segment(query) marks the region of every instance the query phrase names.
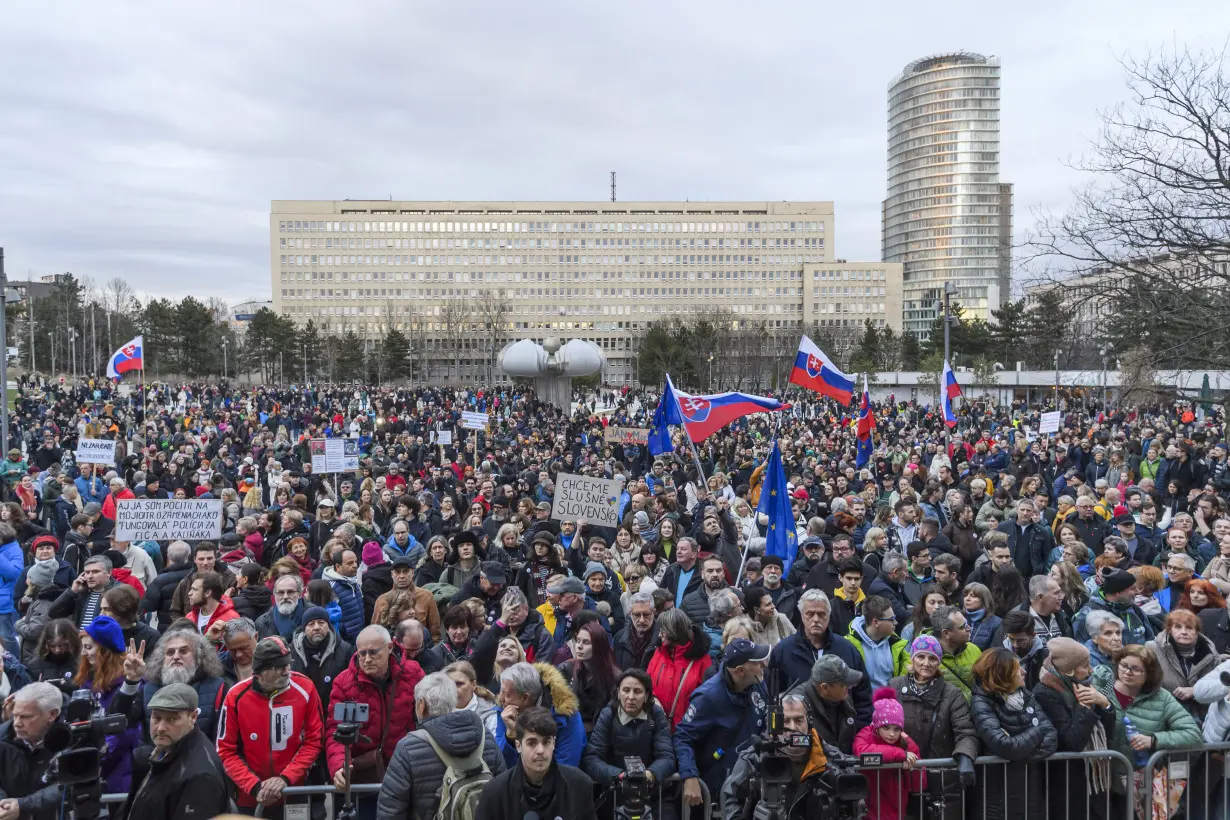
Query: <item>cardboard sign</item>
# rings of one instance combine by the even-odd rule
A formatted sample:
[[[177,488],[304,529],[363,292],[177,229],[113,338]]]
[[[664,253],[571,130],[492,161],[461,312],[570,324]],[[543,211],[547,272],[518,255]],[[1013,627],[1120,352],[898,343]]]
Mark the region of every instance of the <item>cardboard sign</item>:
[[[153,540],[160,541],[177,540],[194,541],[219,539],[221,534],[222,499],[119,499],[116,503],[116,519],[115,536],[117,540],[126,541]]]
[[[551,518],[558,520],[581,521],[596,525],[614,528],[618,526],[618,509],[621,487],[618,481],[561,473],[557,475]]]
[[[636,428],[609,426],[604,429],[604,441],[612,443],[646,445],[649,432],[648,428]]]
[[[310,440],[309,446],[313,473],[332,473],[353,472],[359,470],[359,449],[357,439],[347,438],[319,438]]]
[[[85,463],[105,465],[115,465],[116,442],[112,440],[90,439],[79,439],[75,453],[77,463]]]
[[[1039,429],[1040,434],[1058,433],[1062,419],[1062,413],[1059,411],[1041,413],[1041,419]]]
[[[463,429],[485,431],[489,422],[489,417],[487,413],[472,412],[464,411],[461,415],[460,427]]]

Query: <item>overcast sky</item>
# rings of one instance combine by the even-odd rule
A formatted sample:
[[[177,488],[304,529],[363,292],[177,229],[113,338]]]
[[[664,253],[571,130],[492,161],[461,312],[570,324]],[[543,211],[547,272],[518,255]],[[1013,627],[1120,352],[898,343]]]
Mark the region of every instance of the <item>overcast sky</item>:
[[[904,3],[702,2],[535,3],[399,1],[136,3],[9,3],[0,19],[0,237],[11,279],[68,270],[101,283],[124,276],[140,294],[217,296],[235,302],[269,296],[268,210],[271,199],[606,199],[609,170],[618,170],[619,199],[833,200],[837,211],[835,253],[853,261],[880,259],[880,205],[885,189],[886,84],[912,59],[938,52],[968,49],[1002,60],[1001,180],[1015,183],[1017,240],[1025,234],[1035,207],[1063,207],[1077,177],[1062,164],[1085,150],[1097,127],[1097,112],[1126,96],[1117,56],[1175,44],[1221,49],[1230,26],[1230,2],[1184,0],[1181,11],[1159,2]]]

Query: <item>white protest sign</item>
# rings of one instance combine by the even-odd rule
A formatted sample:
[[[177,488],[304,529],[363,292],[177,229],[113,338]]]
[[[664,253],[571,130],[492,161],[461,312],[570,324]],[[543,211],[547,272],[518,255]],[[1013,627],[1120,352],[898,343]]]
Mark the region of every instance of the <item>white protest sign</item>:
[[[434,443],[442,446],[451,445],[453,442],[453,432],[450,430],[439,430],[432,433]]]
[[[1063,415],[1058,411],[1050,412],[1042,413],[1039,432],[1043,434],[1052,433],[1058,433]]]
[[[222,499],[119,499],[116,503],[116,516],[115,539],[122,541],[155,540],[162,541],[182,539],[187,541],[216,540],[221,536]]]
[[[557,475],[551,518],[558,520],[582,521],[599,526],[618,527],[618,509],[621,489],[619,481],[593,478],[579,475],[561,473]]]
[[[487,413],[471,412],[466,411],[461,414],[460,428],[474,430],[486,430],[489,421],[489,417]]]
[[[112,440],[92,439],[79,439],[75,453],[76,462],[81,463],[115,465],[116,442]]]
[[[359,467],[359,457],[358,440],[349,438],[310,439],[309,445],[313,473],[336,473],[357,471]]]

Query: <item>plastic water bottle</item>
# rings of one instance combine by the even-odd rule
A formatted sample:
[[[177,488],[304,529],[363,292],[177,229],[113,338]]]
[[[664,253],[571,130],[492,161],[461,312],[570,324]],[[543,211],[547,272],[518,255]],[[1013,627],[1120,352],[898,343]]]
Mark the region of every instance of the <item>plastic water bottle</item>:
[[[1130,745],[1132,739],[1139,734],[1131,720],[1125,715],[1124,720],[1126,736]],[[1148,751],[1138,751],[1134,750],[1134,762],[1137,767],[1143,767],[1147,762],[1149,758]]]

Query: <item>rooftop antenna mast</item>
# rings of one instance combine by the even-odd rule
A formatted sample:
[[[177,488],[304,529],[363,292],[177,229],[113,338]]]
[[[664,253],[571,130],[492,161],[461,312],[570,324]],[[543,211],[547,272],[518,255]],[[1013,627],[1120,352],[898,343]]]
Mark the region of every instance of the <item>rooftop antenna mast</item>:
[[[616,172],[611,170],[610,175],[611,201],[614,202],[616,201]]]

